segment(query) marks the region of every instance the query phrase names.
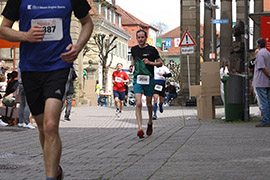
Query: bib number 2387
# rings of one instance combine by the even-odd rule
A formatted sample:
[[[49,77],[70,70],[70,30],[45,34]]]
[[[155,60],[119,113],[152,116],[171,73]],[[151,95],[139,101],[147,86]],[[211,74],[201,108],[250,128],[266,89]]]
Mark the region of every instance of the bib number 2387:
[[[43,29],[45,33],[43,40],[44,41],[52,41],[61,40],[63,37],[63,30],[62,19],[58,18],[47,18],[45,19],[33,19],[31,20],[31,24],[32,26],[37,24],[41,26]]]

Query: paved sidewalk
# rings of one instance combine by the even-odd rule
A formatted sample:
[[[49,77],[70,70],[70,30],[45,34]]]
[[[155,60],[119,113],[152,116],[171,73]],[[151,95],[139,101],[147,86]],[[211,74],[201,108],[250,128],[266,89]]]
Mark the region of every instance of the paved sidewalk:
[[[137,130],[137,124],[133,107],[126,107],[120,118],[115,117],[115,108],[105,107],[74,107],[71,116],[72,121],[68,122],[61,120],[60,129],[63,145],[63,151],[61,163],[65,172],[65,180],[148,180],[227,180],[263,180],[270,179],[269,165],[270,161],[270,128],[254,128],[258,121],[242,122],[225,122],[220,119],[224,114],[222,106],[216,109],[218,119],[197,121],[196,116],[196,108],[178,107],[165,107],[164,113],[158,115],[158,120],[154,122],[154,131],[152,135],[141,140],[136,136]],[[0,127],[0,180],[45,180],[45,173],[41,150],[38,140],[38,129],[31,130],[14,127]],[[144,130],[146,130],[147,119],[143,118]],[[144,107],[143,117],[147,117],[147,111]],[[257,109],[252,107],[250,113],[254,113]]]

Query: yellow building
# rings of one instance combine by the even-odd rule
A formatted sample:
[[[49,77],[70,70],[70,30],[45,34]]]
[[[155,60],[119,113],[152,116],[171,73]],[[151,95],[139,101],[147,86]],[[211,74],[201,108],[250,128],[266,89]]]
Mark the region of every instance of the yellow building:
[[[75,87],[77,91],[76,97],[78,97],[77,104],[88,104],[95,105],[96,103],[95,84],[96,80],[99,80],[99,84],[103,85],[107,92],[112,92],[112,72],[117,69],[115,68],[117,63],[122,63],[124,69],[127,69],[128,60],[127,56],[128,48],[128,41],[130,37],[126,31],[121,27],[121,16],[116,11],[115,5],[115,1],[95,0],[88,0],[88,1],[92,8],[90,12],[94,24],[94,28],[93,33],[85,48],[74,63],[74,66],[77,72],[78,76],[78,80]],[[106,82],[102,82],[103,76],[102,69],[102,65],[99,58],[98,48],[93,38],[98,33],[105,34],[107,38],[110,35],[118,37],[113,44],[117,47],[108,54],[108,61],[107,66],[112,59],[112,62],[107,72]],[[81,30],[80,23],[74,16],[72,16],[71,27],[71,35],[73,43],[76,43],[80,30]],[[0,49],[0,58],[3,58],[9,61],[11,65],[13,56],[11,49]],[[0,7],[1,13],[6,5],[6,0],[2,0],[4,1],[0,1]],[[16,50],[17,64],[19,57],[19,49]],[[14,28],[18,30],[18,24],[16,21]],[[84,72],[88,72],[86,76],[83,76]]]

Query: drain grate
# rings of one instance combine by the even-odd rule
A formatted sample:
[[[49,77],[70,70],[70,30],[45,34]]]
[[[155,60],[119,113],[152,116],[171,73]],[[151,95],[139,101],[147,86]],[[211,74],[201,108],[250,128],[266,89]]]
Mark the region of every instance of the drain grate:
[[[21,166],[16,165],[12,165],[0,164],[0,170],[12,170],[20,168]]]

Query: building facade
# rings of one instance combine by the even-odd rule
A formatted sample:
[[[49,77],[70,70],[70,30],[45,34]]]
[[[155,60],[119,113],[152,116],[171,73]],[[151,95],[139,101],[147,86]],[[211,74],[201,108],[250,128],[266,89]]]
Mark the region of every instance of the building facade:
[[[157,29],[150,25],[146,23],[145,23],[131,14],[120,7],[116,5],[117,11],[122,17],[122,21],[121,22],[122,28],[126,30],[131,38],[130,39],[128,42],[128,63],[130,66],[131,60],[131,47],[137,45],[136,34],[137,31],[141,29],[145,30],[147,32],[148,36],[147,43],[153,46],[157,45],[156,44],[156,36],[158,29]]]

